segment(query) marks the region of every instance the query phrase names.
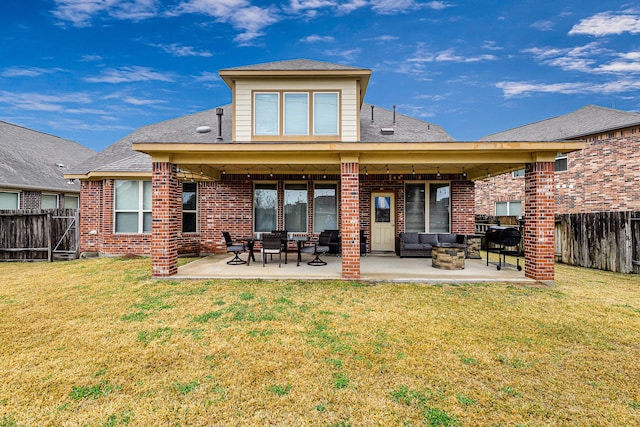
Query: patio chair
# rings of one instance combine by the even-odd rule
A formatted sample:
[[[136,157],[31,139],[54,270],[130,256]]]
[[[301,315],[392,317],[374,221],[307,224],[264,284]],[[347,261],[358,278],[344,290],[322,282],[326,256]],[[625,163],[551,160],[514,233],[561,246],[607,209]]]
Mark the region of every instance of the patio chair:
[[[316,257],[313,260],[308,262],[307,264],[313,266],[323,266],[328,264],[319,257],[322,254],[326,254],[330,249],[329,243],[331,238],[331,232],[321,232],[318,238],[318,241],[311,246],[306,246],[301,248],[301,252],[306,253],[310,253]]]
[[[339,235],[340,231],[335,229],[325,229],[324,232],[330,235],[328,246],[330,247],[328,252],[337,256],[341,256],[341,238]]]
[[[283,250],[282,239],[280,234],[272,234],[263,234],[262,237],[262,249],[261,249],[263,261],[263,268],[266,263],[266,259],[267,255],[271,255],[272,258],[274,253],[279,255],[279,267],[281,267],[282,255]]]
[[[227,253],[234,253],[235,257],[226,263],[230,265],[235,265],[246,264],[246,262],[239,257],[239,253],[247,250],[247,245],[242,242],[234,242],[230,235],[230,233],[226,231],[222,231],[227,249]]]
[[[272,230],[271,234],[275,234],[280,236],[281,238],[282,250],[284,252],[285,256],[285,264],[287,264],[288,241],[288,234],[287,230]]]

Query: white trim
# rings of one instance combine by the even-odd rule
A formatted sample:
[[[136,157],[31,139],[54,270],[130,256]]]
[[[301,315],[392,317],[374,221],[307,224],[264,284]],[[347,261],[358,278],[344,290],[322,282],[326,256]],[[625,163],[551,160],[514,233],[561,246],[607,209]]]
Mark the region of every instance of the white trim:
[[[151,214],[153,209],[144,209],[144,183],[147,182],[151,183],[151,181],[145,180],[114,180],[113,191],[113,234],[151,234],[151,230],[144,232],[144,220],[145,214]],[[138,182],[138,192],[137,209],[122,209],[118,210],[116,209],[117,201],[117,182]],[[118,213],[134,213],[138,214],[137,221],[137,231],[130,231],[120,232],[116,231],[116,218]]]

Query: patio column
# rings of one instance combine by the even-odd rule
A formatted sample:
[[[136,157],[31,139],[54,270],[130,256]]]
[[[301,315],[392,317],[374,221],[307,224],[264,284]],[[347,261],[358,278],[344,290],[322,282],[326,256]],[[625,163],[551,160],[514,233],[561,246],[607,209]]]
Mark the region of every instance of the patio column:
[[[464,234],[470,235],[475,234],[475,186],[473,181],[451,181],[451,233]]]
[[[346,279],[360,279],[360,246],[359,242],[360,216],[359,203],[360,199],[359,194],[359,160],[357,156],[343,156],[341,160],[341,236],[342,258],[342,277]]]
[[[169,162],[160,162],[154,161],[152,177],[152,246],[151,250],[152,258],[152,275],[158,277],[166,277],[177,273],[178,263],[178,234],[180,223],[178,216],[180,212],[179,198],[180,194],[176,165]]]
[[[525,276],[535,280],[553,283],[554,277],[554,229],[555,225],[554,216],[555,212],[554,193],[554,161],[541,161],[527,164],[525,168],[525,216],[524,239],[525,261]]]

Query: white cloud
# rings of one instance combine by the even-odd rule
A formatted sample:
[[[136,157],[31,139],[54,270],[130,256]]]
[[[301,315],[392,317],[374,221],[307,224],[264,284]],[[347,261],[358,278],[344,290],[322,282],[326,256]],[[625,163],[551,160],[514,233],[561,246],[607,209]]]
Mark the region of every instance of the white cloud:
[[[153,70],[147,67],[133,66],[131,67],[125,67],[118,69],[107,69],[101,74],[96,76],[83,78],[84,81],[92,83],[122,83],[144,81],[156,81],[173,82],[174,80],[173,76],[169,74],[164,74]]]
[[[617,73],[640,73],[640,51],[634,51],[636,52],[621,53],[617,55],[619,59],[606,64],[602,64],[595,70],[596,72]]]
[[[339,14],[348,14],[367,5],[369,1],[365,0],[350,0],[345,2],[338,5],[337,10]]]
[[[50,74],[61,70],[59,69],[48,69],[37,67],[19,67],[10,67],[6,68],[0,72],[0,77],[36,77],[45,74]]]
[[[326,55],[338,57],[342,58],[347,61],[351,61],[362,52],[360,48],[356,48],[354,49],[350,49],[340,50],[338,49],[325,51]]]
[[[488,54],[484,54],[475,56],[463,56],[455,53],[454,49],[448,49],[437,53],[419,53],[412,58],[408,59],[409,62],[423,63],[428,62],[443,62],[468,63],[497,60],[496,56]]]
[[[571,35],[582,34],[595,36],[618,35],[627,32],[631,34],[635,34],[640,33],[640,15],[632,13],[603,12],[582,20],[577,24],[572,27],[568,34]]]
[[[505,98],[525,96],[535,93],[549,93],[570,95],[575,94],[617,94],[640,89],[640,81],[625,79],[610,82],[600,83],[577,82],[571,83],[549,83],[515,82],[500,82],[495,85],[502,90]]]
[[[542,21],[537,21],[530,25],[530,27],[537,29],[541,31],[552,31],[553,29],[553,22],[549,20],[540,20]]]
[[[158,4],[158,0],[54,0],[55,6],[52,14],[61,21],[70,22],[77,27],[86,27],[91,26],[92,20],[96,17],[103,14],[118,19],[130,20],[137,21],[149,18],[157,15]]]
[[[183,46],[177,43],[173,43],[168,45],[164,44],[151,45],[157,47],[174,56],[179,57],[195,56],[202,57],[211,57],[214,55],[210,52],[206,51],[197,51],[194,47],[188,46]]]
[[[442,1],[432,1],[424,3],[421,3],[415,0],[371,0],[372,9],[377,13],[384,14],[390,14],[405,13],[412,10],[416,10],[426,8],[436,10],[441,10],[446,8],[453,7],[453,4]]]
[[[82,62],[93,62],[102,61],[103,59],[103,57],[98,55],[85,55],[79,60]]]
[[[565,71],[578,71],[588,73],[594,72],[594,67],[597,62],[608,54],[608,50],[601,48],[597,41],[586,45],[563,49],[550,47],[525,49],[523,52],[532,54],[536,60],[545,65],[557,67]]]
[[[195,77],[195,81],[198,82],[205,82],[220,81],[219,77],[216,73],[212,72],[202,72],[199,76]]]
[[[143,105],[147,106],[167,103],[167,101],[165,100],[151,99],[142,99],[129,96],[122,98],[122,101],[128,104],[139,106]]]
[[[334,37],[330,36],[321,36],[316,34],[305,37],[299,40],[299,42],[306,43],[327,42],[331,42],[335,41]]]
[[[92,102],[92,98],[89,94],[80,92],[68,93],[63,93],[51,95],[47,95],[35,92],[18,93],[14,93],[6,91],[0,91],[0,103],[5,103],[17,108],[24,110],[53,112],[60,111],[69,111],[68,105],[83,104],[88,104]]]

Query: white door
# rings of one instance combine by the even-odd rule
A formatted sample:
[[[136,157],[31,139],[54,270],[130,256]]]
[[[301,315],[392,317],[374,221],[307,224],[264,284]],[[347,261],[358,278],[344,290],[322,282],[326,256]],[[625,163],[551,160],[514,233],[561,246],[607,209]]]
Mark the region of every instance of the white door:
[[[395,241],[395,202],[394,193],[372,193],[371,230],[371,251],[394,251]]]

